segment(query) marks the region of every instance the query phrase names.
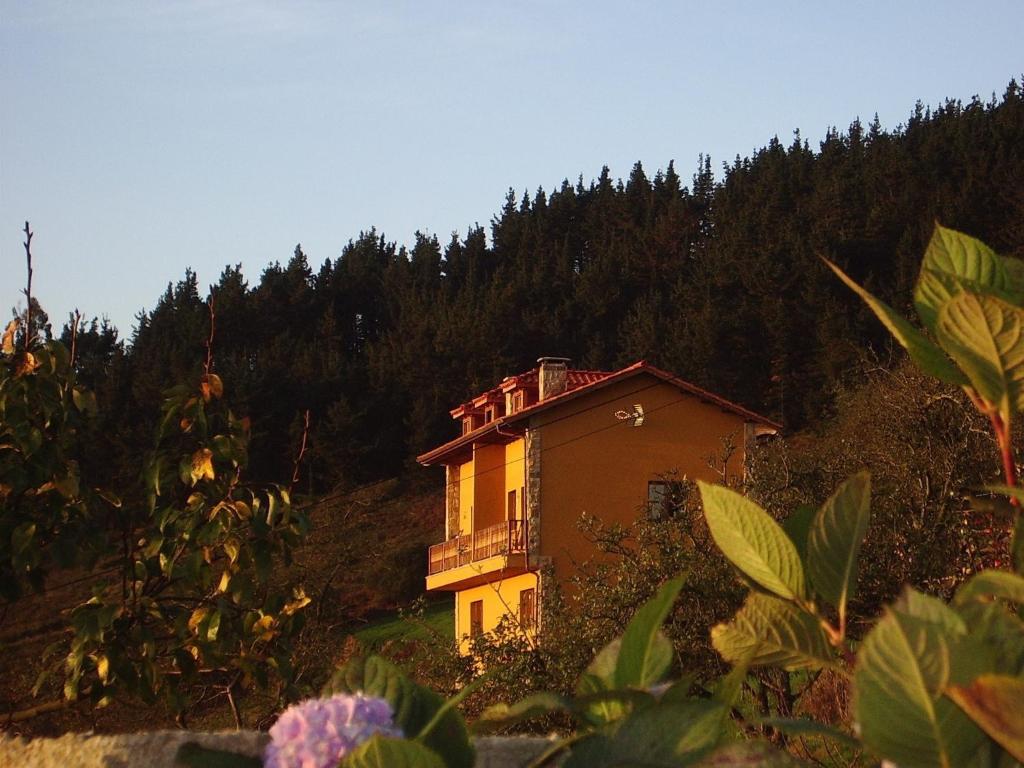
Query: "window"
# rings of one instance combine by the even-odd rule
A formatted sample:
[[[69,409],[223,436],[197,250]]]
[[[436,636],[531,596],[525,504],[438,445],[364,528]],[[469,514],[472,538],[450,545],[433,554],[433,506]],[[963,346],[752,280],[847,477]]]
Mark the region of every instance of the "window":
[[[521,590],[519,596],[519,620],[522,628],[527,630],[532,629],[536,626],[536,596],[535,589],[531,588],[529,589]]]
[[[657,520],[670,515],[670,497],[668,485],[667,481],[648,481],[647,507],[648,517],[653,520]]]
[[[515,489],[512,490],[507,493],[507,519],[512,520],[516,519],[517,505],[517,493]]]
[[[462,421],[462,433],[463,435],[467,434],[473,430],[472,422],[472,417],[465,417]]]
[[[470,608],[470,637],[475,638],[479,636],[483,633],[483,613],[482,609],[483,605],[483,600],[471,601]]]
[[[512,393],[511,405],[512,411],[514,413],[524,410],[525,404],[525,392],[521,390]]]

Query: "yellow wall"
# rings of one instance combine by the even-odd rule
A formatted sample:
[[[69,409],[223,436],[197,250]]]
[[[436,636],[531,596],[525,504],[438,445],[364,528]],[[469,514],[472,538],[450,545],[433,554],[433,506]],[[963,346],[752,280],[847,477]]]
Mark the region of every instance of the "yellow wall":
[[[692,479],[720,480],[708,466],[707,457],[722,454],[721,437],[732,434],[737,448],[729,463],[730,474],[739,477],[743,466],[743,418],[703,402],[651,376],[640,375],[581,397],[558,409],[558,422],[543,426],[548,414],[539,415],[541,442],[541,555],[551,557],[560,584],[574,571],[573,560],[584,561],[596,553],[577,531],[576,522],[583,511],[601,518],[605,522],[631,523],[646,507],[648,480],[657,480],[660,474],[673,470]],[[618,409],[632,412],[634,402],[642,405],[646,414],[643,426],[633,427],[629,421],[618,421],[614,414]]]
[[[449,535],[464,534],[504,521],[507,517],[507,495],[510,490],[517,490],[517,518],[523,518],[521,494],[525,484],[524,441],[520,438],[506,445],[477,445],[471,460],[458,466],[459,490],[459,532],[451,531]]]
[[[536,590],[536,599],[538,606],[540,602],[539,575],[530,573],[504,579],[499,578],[488,584],[458,592],[456,596],[456,637],[463,652],[468,650],[468,638],[470,630],[470,606],[473,601],[481,600],[483,604],[483,631],[487,633],[496,627],[501,617],[510,611],[515,615],[518,611],[520,591],[532,588]]]
[[[524,519],[523,504],[521,497],[525,483],[525,469],[524,460],[525,444],[523,439],[518,439],[505,447],[505,467],[504,486],[505,510],[507,518],[507,495],[509,491],[516,490],[516,508],[514,517],[518,519]]]
[[[474,500],[475,474],[475,462],[471,459],[459,467],[459,532],[450,532],[451,536],[456,533],[465,534],[472,531],[472,520]]]

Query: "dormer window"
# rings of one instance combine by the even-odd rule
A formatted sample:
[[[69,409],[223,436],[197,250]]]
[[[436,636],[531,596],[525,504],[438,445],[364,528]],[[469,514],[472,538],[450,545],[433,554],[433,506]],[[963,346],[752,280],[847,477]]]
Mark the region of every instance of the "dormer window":
[[[474,429],[472,416],[468,416],[463,418],[462,423],[462,434],[464,435],[470,433]]]
[[[512,413],[516,413],[523,410],[525,406],[525,391],[519,390],[512,393],[511,406]]]
[[[495,420],[496,414],[496,408],[494,405],[490,405],[485,408],[484,413],[484,424],[489,423]]]

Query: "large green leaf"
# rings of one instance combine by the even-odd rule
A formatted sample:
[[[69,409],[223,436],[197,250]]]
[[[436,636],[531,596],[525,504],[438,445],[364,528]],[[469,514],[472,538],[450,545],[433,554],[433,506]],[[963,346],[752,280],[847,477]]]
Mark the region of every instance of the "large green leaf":
[[[1024,577],[1012,572],[989,569],[976,574],[958,589],[954,601],[955,605],[961,605],[971,600],[991,597],[1002,598],[1017,603],[1024,603]]]
[[[1024,620],[1004,603],[975,600],[959,605],[957,611],[969,628],[969,635],[972,641],[983,644],[993,656],[993,663],[990,671],[1007,672],[1015,674],[1024,674]]]
[[[961,292],[944,304],[938,316],[936,331],[939,342],[966,374],[977,393],[997,408],[1005,421],[1009,422],[1011,414],[1024,409],[1024,309],[994,297]]]
[[[1024,679],[1005,675],[988,674],[977,677],[967,686],[950,686],[946,692],[983,730],[1010,753],[1017,760],[1024,761]]]
[[[745,603],[730,622],[717,625],[711,631],[712,645],[730,663],[739,664],[746,660],[751,665],[777,665],[791,670],[805,668],[812,669],[834,664],[836,656],[818,619],[789,602],[756,592],[750,594]]]
[[[759,506],[731,489],[698,481],[707,522],[713,538],[723,553],[737,568],[762,587],[786,599],[806,599],[806,589],[803,567],[796,546],[779,525]]]
[[[859,550],[870,520],[870,474],[862,471],[845,481],[823,505],[814,519],[808,536],[807,564],[810,580],[818,594],[837,608],[841,624],[845,625],[846,604],[856,587]]]
[[[415,741],[385,737],[375,735],[360,746],[341,761],[339,768],[445,768],[445,763],[437,753]]]
[[[991,249],[979,240],[954,230],[937,225],[925,253],[914,295],[914,304],[922,321],[927,328],[934,330],[941,307],[962,289],[977,293],[994,293],[1007,297],[1013,288],[1010,277],[1001,258]]]
[[[864,743],[879,755],[899,765],[941,766],[948,768],[967,764],[976,751],[985,743],[984,735],[941,691],[951,682],[970,679],[988,663],[980,648],[968,644],[943,624],[889,609],[868,635],[859,651],[855,682],[855,710]]]
[[[943,351],[924,334],[889,306],[858,285],[833,263],[825,260],[827,265],[834,271],[841,280],[863,300],[896,339],[906,350],[916,365],[926,373],[954,386],[961,386],[967,383],[965,376],[952,364]]]
[[[716,681],[712,687],[712,698],[724,706],[727,711],[732,709],[740,695],[743,684],[746,680],[752,662],[758,651],[758,645],[750,645],[745,656],[733,661],[733,666],[731,670]]]
[[[613,689],[615,685],[615,673],[622,642],[621,637],[612,640],[599,652],[581,675],[576,686],[576,695],[583,696],[595,694]],[[610,722],[619,718],[626,712],[622,702],[602,700],[589,707],[584,714],[587,718],[596,722]]]
[[[664,703],[637,710],[613,729],[606,729],[577,743],[563,768],[610,768],[614,766],[645,766],[649,768],[665,768],[692,765],[718,744],[722,735],[721,725],[723,705],[708,701],[693,700],[685,702]]]
[[[444,700],[436,693],[410,680],[395,666],[381,657],[371,656],[366,658],[356,657],[340,667],[332,676],[323,690],[323,695],[360,692],[386,699],[391,705],[396,723],[409,738],[415,737],[429,724],[444,705]],[[465,724],[457,710],[449,709],[424,739],[424,744],[442,757],[447,768],[472,768],[475,758],[474,750],[470,744]]]
[[[810,505],[804,504],[799,506],[787,517],[781,523],[783,529],[793,542],[802,561],[806,563],[807,547],[810,529],[818,509]]]
[[[684,578],[678,577],[663,584],[655,595],[638,610],[628,624],[623,635],[615,669],[615,685],[621,688],[631,687],[645,689],[660,681],[670,668],[673,656],[672,645],[660,630],[672,607],[682,587]]]
[[[962,617],[952,608],[939,598],[921,592],[907,585],[891,606],[896,612],[936,624],[952,636],[960,636],[966,633],[968,628]]]

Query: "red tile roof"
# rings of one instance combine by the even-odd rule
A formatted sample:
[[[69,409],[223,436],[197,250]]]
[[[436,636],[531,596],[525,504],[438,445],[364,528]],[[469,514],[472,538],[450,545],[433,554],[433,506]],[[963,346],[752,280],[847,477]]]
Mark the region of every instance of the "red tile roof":
[[[723,410],[737,414],[745,419],[779,429],[781,425],[763,416],[653,366],[642,360],[632,365],[615,372],[572,370],[567,371],[567,389],[562,393],[536,403],[516,413],[499,418],[417,457],[417,461],[426,465],[440,463],[441,459],[491,433],[501,434],[502,427],[518,430],[523,428],[523,421],[538,413],[585,394],[642,373],[652,375],[703,401],[716,405]],[[495,391],[510,391],[518,386],[530,383],[532,377],[537,377],[537,368],[517,376],[506,378]],[[453,415],[463,407],[452,410]]]

